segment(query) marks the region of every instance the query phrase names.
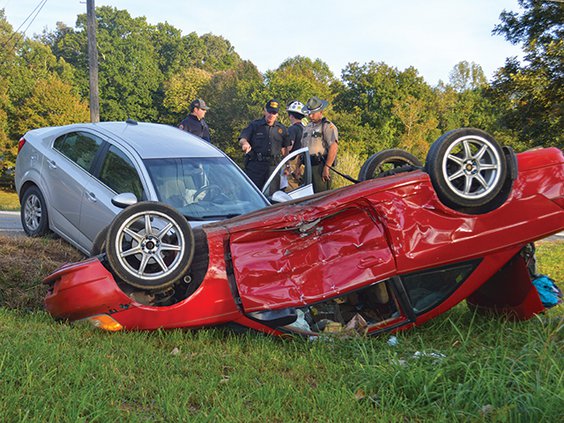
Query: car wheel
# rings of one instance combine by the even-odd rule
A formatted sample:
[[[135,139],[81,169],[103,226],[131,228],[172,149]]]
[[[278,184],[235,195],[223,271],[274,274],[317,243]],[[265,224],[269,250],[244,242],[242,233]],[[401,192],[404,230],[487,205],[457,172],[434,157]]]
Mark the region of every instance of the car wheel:
[[[94,240],[93,245],[91,249],[90,255],[95,256],[100,254],[106,251],[106,241],[108,229],[108,227],[106,227],[99,232]]]
[[[405,151],[398,149],[387,149],[374,154],[367,159],[361,168],[358,179],[362,181],[373,179],[411,170],[415,167],[421,167],[422,163],[413,155]]]
[[[151,290],[167,288],[185,276],[192,262],[195,248],[194,237],[191,227],[185,218],[173,208],[163,203],[151,202],[140,202],[127,208],[118,214],[109,227],[106,238],[106,252],[108,261],[114,274],[129,285],[142,289]]]
[[[496,200],[506,181],[507,173],[507,164],[505,155],[502,149],[492,136],[483,131],[473,128],[461,128],[446,133],[433,143],[428,153],[426,161],[426,169],[438,196],[444,204],[456,210],[473,214],[479,214],[487,212],[498,206],[500,202]]]
[[[49,233],[48,216],[46,204],[43,195],[37,186],[30,186],[24,193],[22,197],[22,206],[20,214],[22,226],[26,234],[31,237],[37,237],[45,235]]]

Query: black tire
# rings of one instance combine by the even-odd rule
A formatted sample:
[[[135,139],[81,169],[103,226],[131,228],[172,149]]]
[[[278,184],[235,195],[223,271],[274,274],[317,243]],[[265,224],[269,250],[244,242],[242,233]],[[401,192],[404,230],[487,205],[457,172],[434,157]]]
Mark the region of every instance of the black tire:
[[[469,214],[481,214],[491,211],[504,202],[497,200],[506,182],[508,173],[506,157],[500,145],[486,132],[473,128],[461,128],[446,133],[433,143],[428,153],[425,166],[439,199],[450,208]]]
[[[43,195],[37,186],[33,185],[25,190],[22,197],[20,217],[23,229],[26,234],[31,237],[38,237],[46,235],[50,232],[49,227],[47,207]]]
[[[112,270],[116,276],[131,286],[147,290],[160,290],[171,286],[185,275],[188,271],[193,259],[195,246],[193,232],[187,220],[175,209],[165,204],[156,202],[141,202],[128,207],[117,215],[110,225],[107,233],[105,246],[108,261]]]
[[[99,232],[94,240],[93,245],[91,249],[90,256],[95,256],[104,253],[106,250],[106,242],[107,234],[109,227],[106,227]]]
[[[422,167],[422,163],[413,155],[401,149],[388,149],[376,153],[369,157],[361,167],[358,178],[361,181],[378,178],[391,175],[397,173],[413,170],[418,167]]]

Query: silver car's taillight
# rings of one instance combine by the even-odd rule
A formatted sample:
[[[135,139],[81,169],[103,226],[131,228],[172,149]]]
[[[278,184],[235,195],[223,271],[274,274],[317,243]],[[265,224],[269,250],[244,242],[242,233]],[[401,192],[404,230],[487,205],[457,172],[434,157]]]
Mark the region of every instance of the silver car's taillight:
[[[19,140],[18,147],[18,153],[20,152],[22,148],[26,141],[24,137],[23,137]]]

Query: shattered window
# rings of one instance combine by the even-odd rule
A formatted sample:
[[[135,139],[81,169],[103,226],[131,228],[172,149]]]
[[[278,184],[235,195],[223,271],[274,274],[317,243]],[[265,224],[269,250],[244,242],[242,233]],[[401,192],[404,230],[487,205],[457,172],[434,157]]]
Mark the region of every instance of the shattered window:
[[[401,277],[412,306],[416,314],[421,314],[436,306],[453,293],[456,289],[472,272],[476,268],[479,261],[472,261],[422,272],[415,273],[407,275]]]

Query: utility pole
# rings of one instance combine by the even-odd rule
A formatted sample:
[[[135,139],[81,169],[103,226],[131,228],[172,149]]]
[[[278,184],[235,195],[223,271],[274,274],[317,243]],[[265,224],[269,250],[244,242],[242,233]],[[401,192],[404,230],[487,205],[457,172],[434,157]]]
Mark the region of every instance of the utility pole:
[[[100,121],[99,112],[99,101],[98,78],[98,54],[96,38],[96,21],[94,0],[87,0],[87,29],[88,45],[89,67],[90,108],[90,112],[91,122],[95,123]]]

